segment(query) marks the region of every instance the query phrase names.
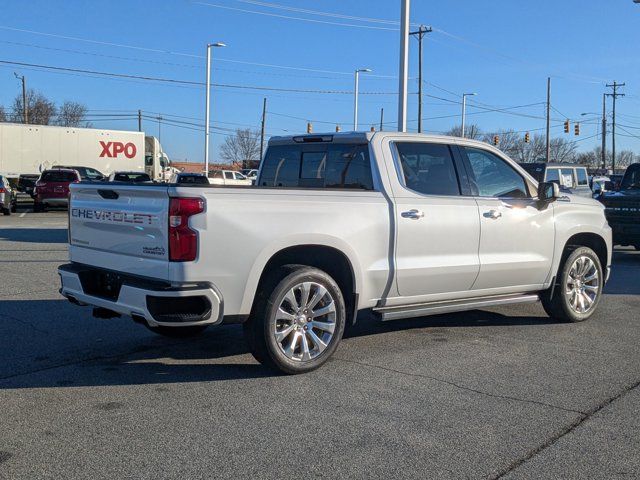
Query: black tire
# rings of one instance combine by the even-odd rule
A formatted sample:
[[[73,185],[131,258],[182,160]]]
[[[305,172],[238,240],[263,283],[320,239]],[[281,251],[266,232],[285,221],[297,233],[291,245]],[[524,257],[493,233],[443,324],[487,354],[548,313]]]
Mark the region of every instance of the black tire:
[[[13,204],[12,204],[11,208],[11,212],[14,213],[17,211],[17,204],[15,203]]]
[[[2,210],[2,214],[5,216],[7,216],[11,215],[11,212],[9,208],[3,208]]]
[[[35,202],[34,201],[33,211],[37,213],[43,211],[43,204]]]
[[[343,295],[339,287],[332,277],[323,271],[312,267],[296,265],[284,267],[275,272],[264,282],[249,320],[243,326],[245,337],[254,357],[264,365],[287,374],[297,374],[304,373],[317,369],[327,361],[335,351],[343,335],[346,321],[346,311]],[[285,298],[291,291],[301,308],[297,316],[295,308],[291,308],[290,319],[275,318],[281,306],[286,305]],[[279,324],[283,332],[290,327],[295,329],[279,341],[276,338],[276,330]],[[295,288],[309,283],[308,303],[302,302],[302,291]],[[332,309],[330,313],[312,317],[315,307],[319,311],[327,308]],[[289,343],[294,346],[290,357],[286,354],[282,342]],[[331,333],[323,328],[316,328],[319,324],[332,326]],[[308,318],[304,309],[306,304],[311,305]],[[309,358],[304,358],[303,346],[306,346],[306,354]],[[312,305],[317,295],[320,297],[316,304]],[[316,345],[314,337],[320,340]],[[324,294],[319,286],[326,290]]]
[[[541,293],[541,299],[544,310],[550,317],[563,322],[582,322],[591,317],[596,310],[601,298],[604,281],[603,270],[599,258],[593,250],[587,247],[578,247],[571,251],[566,252],[561,263],[554,287]],[[580,306],[577,302],[575,309],[571,304],[574,297],[578,303],[580,294],[576,294],[572,289],[567,289],[571,272],[575,274],[574,265],[579,258],[587,258],[593,263],[593,269],[597,274],[597,290],[590,290],[596,287],[593,283],[585,285],[595,296],[588,309],[584,312],[579,311]],[[586,282],[580,281],[581,285]],[[577,284],[573,283],[575,289]],[[553,289],[553,295],[550,294]]]
[[[152,327],[147,324],[144,325],[151,331],[157,334],[165,337],[174,338],[186,338],[193,337],[202,333],[208,326],[208,325],[191,326],[179,327],[158,326]]]

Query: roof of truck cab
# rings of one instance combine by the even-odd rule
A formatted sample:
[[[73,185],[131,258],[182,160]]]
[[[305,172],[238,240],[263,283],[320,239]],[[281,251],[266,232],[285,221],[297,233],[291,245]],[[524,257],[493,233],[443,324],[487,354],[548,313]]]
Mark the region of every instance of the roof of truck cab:
[[[323,132],[307,134],[276,136],[271,137],[269,141],[269,145],[283,145],[295,143],[308,143],[303,140],[307,138],[331,137],[331,140],[326,142],[354,143],[369,142],[376,136],[388,136],[414,138],[419,138],[427,140],[450,141],[463,142],[469,144],[475,144],[479,146],[488,146],[486,142],[465,138],[441,135],[424,134],[413,132],[407,132],[385,131],[380,132],[360,131],[346,131],[344,132]]]

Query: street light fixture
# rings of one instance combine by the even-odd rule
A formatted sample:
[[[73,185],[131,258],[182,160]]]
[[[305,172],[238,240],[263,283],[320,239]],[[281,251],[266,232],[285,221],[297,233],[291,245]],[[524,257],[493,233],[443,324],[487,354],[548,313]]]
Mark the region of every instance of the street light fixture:
[[[465,138],[465,130],[466,110],[466,97],[469,96],[475,96],[478,94],[476,93],[463,93],[462,98],[462,119],[461,134],[462,138]]]
[[[358,126],[358,100],[359,78],[359,73],[369,73],[373,71],[368,68],[361,68],[355,70],[355,77],[354,100],[354,123],[353,130],[357,132]]]
[[[226,47],[226,44],[219,42],[211,44],[207,44],[207,54],[206,77],[206,92],[205,123],[205,174],[208,178],[209,172],[209,146],[210,112],[210,94],[211,72],[211,47]]]

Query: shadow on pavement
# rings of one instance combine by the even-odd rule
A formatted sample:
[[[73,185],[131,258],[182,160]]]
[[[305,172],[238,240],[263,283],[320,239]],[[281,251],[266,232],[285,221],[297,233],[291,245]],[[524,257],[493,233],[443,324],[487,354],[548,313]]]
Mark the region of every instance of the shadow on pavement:
[[[611,276],[604,289],[604,294],[617,295],[640,295],[640,253],[632,249],[615,249],[613,255]]]
[[[0,327],[0,353],[0,361],[5,365],[0,371],[0,389],[23,388],[44,388],[119,385],[139,385],[196,382],[209,382],[274,376],[279,374],[259,365],[250,355],[239,324],[211,328],[195,338],[179,340],[161,337],[126,318],[105,321],[91,318],[90,308],[78,308],[62,300],[28,300],[24,301],[5,301],[0,304],[0,317],[4,317],[4,325]],[[511,317],[487,311],[467,312],[383,323],[368,314],[362,314],[357,324],[346,333],[345,338],[353,338],[411,329],[427,329],[424,333],[438,335],[433,341],[441,340],[445,328],[508,325],[543,325],[555,323],[546,317]],[[380,348],[385,348],[381,337]]]
[[[0,230],[0,240],[3,240],[15,242],[36,243],[68,243],[68,236],[67,229],[57,228],[4,228]]]

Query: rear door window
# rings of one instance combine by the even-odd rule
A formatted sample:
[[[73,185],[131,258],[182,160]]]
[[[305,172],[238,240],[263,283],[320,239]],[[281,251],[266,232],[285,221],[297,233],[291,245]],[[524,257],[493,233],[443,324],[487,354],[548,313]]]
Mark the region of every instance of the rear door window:
[[[397,142],[396,146],[405,187],[424,195],[460,195],[460,188],[452,154],[449,146],[444,144],[417,142]]]
[[[346,188],[372,190],[373,186],[371,167],[367,144],[327,144],[323,145],[278,145],[269,147],[262,165],[261,175],[259,181],[259,186],[278,187],[321,188]]]
[[[235,179],[234,178],[233,172],[227,171],[224,172],[225,179],[231,180]]]

